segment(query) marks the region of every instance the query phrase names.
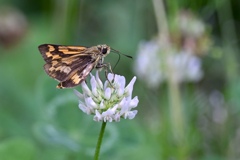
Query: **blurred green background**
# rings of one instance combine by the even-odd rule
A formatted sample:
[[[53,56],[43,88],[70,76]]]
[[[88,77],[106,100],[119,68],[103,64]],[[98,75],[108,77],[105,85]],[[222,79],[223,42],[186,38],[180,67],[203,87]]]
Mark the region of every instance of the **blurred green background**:
[[[92,159],[101,124],[93,121],[93,116],[87,116],[78,109],[78,100],[71,89],[60,90],[55,88],[57,82],[47,76],[43,69],[44,62],[38,50],[38,45],[45,43],[91,46],[99,44],[106,44],[126,54],[133,56],[133,60],[122,56],[114,72],[125,76],[128,83],[135,74],[133,67],[139,51],[139,45],[141,41],[148,41],[159,36],[162,22],[159,17],[166,17],[171,39],[176,35],[182,34],[173,20],[182,10],[186,10],[200,19],[207,27],[207,36],[211,45],[204,55],[197,55],[201,61],[203,74],[201,80],[194,82],[185,82],[177,83],[171,82],[171,78],[159,83],[158,87],[149,88],[144,80],[138,77],[134,89],[133,96],[139,97],[138,114],[134,120],[122,120],[118,123],[108,123],[104,137],[100,158],[106,160],[138,159],[143,160],[147,159],[156,160],[162,159],[176,160],[180,159],[187,160],[211,160],[240,159],[240,93],[239,72],[240,4],[240,0],[202,0],[198,1],[184,0],[178,2],[155,0],[119,0],[115,1],[109,0],[72,0],[68,1],[60,0],[41,1],[23,0],[0,0],[0,160],[67,160]],[[111,53],[105,60],[113,65],[117,62],[118,56]],[[165,10],[159,11],[159,5],[164,2]],[[175,46],[175,41],[171,40],[171,45]],[[149,75],[149,79],[154,78],[154,75]],[[177,48],[182,48],[181,43]],[[80,85],[76,89],[81,90]]]

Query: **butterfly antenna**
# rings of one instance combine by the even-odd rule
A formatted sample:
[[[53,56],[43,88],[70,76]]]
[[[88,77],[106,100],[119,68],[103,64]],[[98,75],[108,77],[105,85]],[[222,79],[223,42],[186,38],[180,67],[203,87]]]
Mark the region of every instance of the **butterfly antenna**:
[[[119,62],[121,57],[120,58],[120,54],[132,59],[133,59],[133,57],[122,53],[116,50],[111,48],[111,49],[113,52],[118,54],[118,59],[116,64],[114,65],[113,69],[113,71]]]
[[[118,54],[120,54],[132,59],[133,59],[133,57],[122,53],[112,48],[111,49],[112,51]]]

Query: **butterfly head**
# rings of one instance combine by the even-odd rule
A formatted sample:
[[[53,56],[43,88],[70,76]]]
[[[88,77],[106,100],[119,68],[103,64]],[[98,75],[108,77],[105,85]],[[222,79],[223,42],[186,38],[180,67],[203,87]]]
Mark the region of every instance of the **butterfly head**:
[[[106,56],[107,55],[110,53],[110,47],[105,44],[101,45],[99,45],[97,46],[98,50],[102,53],[102,55]]]

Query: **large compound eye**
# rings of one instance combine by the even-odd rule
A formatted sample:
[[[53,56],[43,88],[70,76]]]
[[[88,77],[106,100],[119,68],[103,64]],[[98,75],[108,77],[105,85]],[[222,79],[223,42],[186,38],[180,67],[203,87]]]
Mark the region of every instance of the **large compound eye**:
[[[108,50],[105,46],[102,50],[102,54],[106,54]]]

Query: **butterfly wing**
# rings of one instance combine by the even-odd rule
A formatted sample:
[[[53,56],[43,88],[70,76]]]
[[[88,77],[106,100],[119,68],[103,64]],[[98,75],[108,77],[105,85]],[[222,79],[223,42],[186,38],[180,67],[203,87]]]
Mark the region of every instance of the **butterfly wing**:
[[[85,80],[88,75],[95,66],[96,62],[96,59],[92,58],[90,53],[87,52],[87,48],[85,47],[73,46],[64,46],[48,44],[44,44],[39,46],[39,50],[41,53],[46,63],[44,66],[44,68],[47,74],[51,77],[61,82],[60,84],[59,82],[58,88],[62,88],[71,87],[75,86],[79,84],[84,80]]]
[[[83,70],[77,70],[77,72],[75,74],[65,81],[60,82],[57,87],[58,88],[62,89],[63,88],[68,88],[73,87],[78,85],[86,79],[86,78],[94,67],[96,65],[93,63],[90,64],[84,67]]]
[[[81,53],[82,55],[87,49],[87,47],[77,46],[67,46],[61,45],[47,44],[43,44],[38,47],[38,48],[42,56],[47,63],[52,61],[54,60],[58,60],[64,58],[72,57],[77,56]]]
[[[95,64],[95,59],[92,59],[91,56],[78,56],[80,57],[68,58],[64,58],[59,61],[55,60],[45,64],[44,67],[45,70],[48,75],[53,78],[61,82],[64,81],[65,81],[71,77],[78,71],[82,72],[88,65],[93,66],[89,64]],[[94,66],[90,69],[92,70],[94,67]]]

